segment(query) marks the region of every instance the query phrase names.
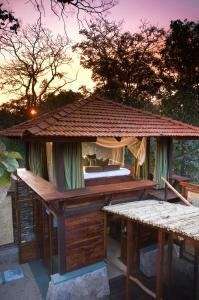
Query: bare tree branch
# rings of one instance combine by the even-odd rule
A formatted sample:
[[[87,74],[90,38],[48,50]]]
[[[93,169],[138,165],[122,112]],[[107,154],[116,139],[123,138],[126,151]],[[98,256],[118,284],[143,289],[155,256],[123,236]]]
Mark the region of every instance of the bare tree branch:
[[[62,89],[65,85],[71,81],[67,79],[67,74],[63,67],[71,63],[71,59],[67,53],[68,52],[69,44],[68,39],[59,35],[55,38],[53,38],[51,31],[43,27],[38,23],[32,26],[28,26],[16,35],[8,35],[4,47],[3,51],[5,54],[6,59],[5,63],[0,65],[0,89],[5,93],[14,93],[19,96],[27,99],[27,108],[39,105],[44,94]]]

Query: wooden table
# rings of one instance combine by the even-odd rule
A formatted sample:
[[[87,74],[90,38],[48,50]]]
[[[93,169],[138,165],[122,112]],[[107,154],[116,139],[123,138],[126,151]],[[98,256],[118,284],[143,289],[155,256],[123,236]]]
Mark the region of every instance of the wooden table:
[[[136,245],[136,226],[139,224],[145,224],[158,229],[158,248],[157,267],[156,290],[156,295],[151,290],[151,295],[157,300],[162,299],[163,266],[165,234],[168,233],[170,237],[173,233],[188,239],[194,243],[196,251],[195,276],[198,272],[199,268],[198,253],[199,255],[199,208],[191,206],[189,207],[179,204],[171,204],[171,203],[154,200],[145,200],[143,201],[139,201],[128,203],[109,206],[104,207],[104,211],[108,213],[119,215],[127,220],[127,299],[129,299],[129,281],[131,277],[132,264],[134,257],[134,242]],[[196,279],[195,286],[194,299],[199,300],[199,285]],[[170,247],[170,264],[172,264],[172,248]],[[173,241],[169,238],[169,242]]]

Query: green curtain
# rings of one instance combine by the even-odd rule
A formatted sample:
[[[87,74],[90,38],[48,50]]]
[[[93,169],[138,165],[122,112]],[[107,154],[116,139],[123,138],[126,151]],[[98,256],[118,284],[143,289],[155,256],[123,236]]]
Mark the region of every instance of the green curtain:
[[[29,143],[29,168],[34,174],[42,177],[43,178],[48,180],[47,162],[46,151],[46,144],[44,143]]]
[[[64,162],[65,182],[65,187],[66,189],[70,189],[81,188],[85,186],[84,183],[83,173],[82,158],[82,147],[81,143],[66,143],[64,146],[63,154]]]
[[[163,188],[165,185],[163,181],[161,180],[161,176],[167,179],[168,179],[168,169],[169,171],[168,162],[168,149],[169,141],[167,137],[159,137],[161,138],[157,138],[156,148],[155,155],[155,160],[154,177],[154,181],[157,181],[158,183],[157,189],[158,188]]]

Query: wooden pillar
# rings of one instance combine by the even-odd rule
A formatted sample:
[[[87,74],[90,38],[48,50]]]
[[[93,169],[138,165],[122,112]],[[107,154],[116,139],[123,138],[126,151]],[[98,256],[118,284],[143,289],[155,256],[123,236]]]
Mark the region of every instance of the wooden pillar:
[[[161,229],[159,229],[158,232],[158,246],[157,263],[157,269],[156,286],[156,300],[158,300],[162,299],[162,293],[163,277],[163,273],[164,255],[164,248],[165,234],[163,230]]]
[[[107,219],[108,217],[106,212],[102,213],[104,214],[104,259],[107,259]]]
[[[135,256],[134,249],[135,231],[135,223],[130,220],[127,220],[127,262],[126,266],[127,270],[126,279],[126,300],[129,300],[129,288],[130,278],[132,270],[133,264],[133,259]]]
[[[65,178],[64,173],[64,163],[63,154],[64,144],[62,143],[53,143],[54,159],[55,168],[56,178],[56,183],[58,191],[64,191]]]
[[[147,178],[150,179],[150,174],[149,176],[150,172],[150,155],[151,157],[150,148],[150,137],[147,137],[147,149],[146,147],[147,155],[147,162],[148,166],[147,167],[148,171]]]
[[[25,142],[25,168],[28,170],[30,170],[29,161],[29,142]]]
[[[195,250],[194,267],[194,282],[193,295],[193,299],[195,300],[199,300],[199,244],[197,241],[195,244]]]
[[[54,274],[53,273],[53,217],[51,213],[50,214],[48,220],[49,237],[50,253],[50,275]]]
[[[133,262],[133,266],[135,270],[135,271],[139,270],[140,264],[140,246],[139,241],[140,231],[140,227],[138,223],[135,223],[134,226],[134,234],[132,238],[133,240],[133,258],[134,258]]]
[[[58,251],[59,269],[59,273],[62,274],[66,272],[66,259],[65,242],[65,220],[63,206],[63,202],[61,202],[60,204],[59,202],[59,207],[58,224]]]
[[[173,139],[169,137],[168,140],[168,179],[170,179],[172,175],[173,161]]]
[[[173,233],[169,234],[168,239],[168,282],[170,288],[172,284],[172,270],[173,254],[173,234],[171,234]]]

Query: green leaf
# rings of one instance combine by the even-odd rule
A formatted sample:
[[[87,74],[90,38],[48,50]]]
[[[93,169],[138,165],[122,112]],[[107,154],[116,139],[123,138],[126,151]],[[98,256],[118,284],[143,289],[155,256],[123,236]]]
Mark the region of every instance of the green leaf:
[[[0,178],[5,172],[5,168],[4,168],[0,166]]]
[[[5,172],[1,177],[0,175],[0,188],[3,188],[9,185],[10,183],[11,174],[9,172]]]
[[[22,158],[22,157],[19,152],[18,152],[10,151],[12,152],[8,152],[7,157],[12,158],[19,160],[23,159]]]
[[[6,151],[6,147],[5,144],[0,141],[0,152],[5,152]]]
[[[16,171],[16,170],[19,166],[19,165],[16,159],[12,158],[7,158],[7,159],[1,162],[4,167],[5,165],[5,167],[7,171],[8,172],[12,173],[12,172]]]

